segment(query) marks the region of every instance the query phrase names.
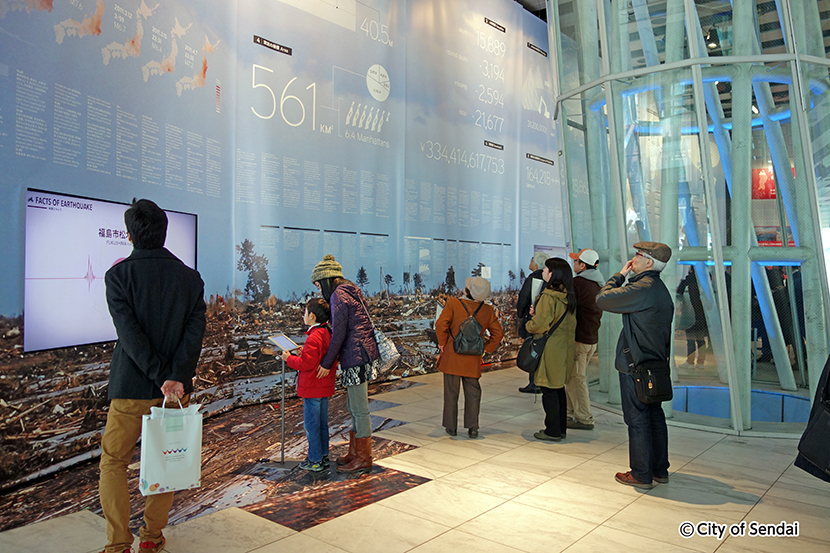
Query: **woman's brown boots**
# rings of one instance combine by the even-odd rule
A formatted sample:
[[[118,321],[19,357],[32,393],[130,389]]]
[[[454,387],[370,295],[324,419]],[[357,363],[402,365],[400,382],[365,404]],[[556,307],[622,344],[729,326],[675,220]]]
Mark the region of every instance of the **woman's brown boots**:
[[[353,431],[349,431],[349,446],[347,454],[339,457],[335,460],[337,465],[345,465],[349,463],[356,457],[355,440],[355,431],[351,430]]]
[[[350,472],[362,470],[371,469],[372,463],[371,437],[361,438],[354,437],[353,431],[349,436],[354,444],[354,456],[346,464],[341,464],[341,460],[348,456],[336,459],[338,464],[343,466],[337,466],[337,471],[342,472]]]

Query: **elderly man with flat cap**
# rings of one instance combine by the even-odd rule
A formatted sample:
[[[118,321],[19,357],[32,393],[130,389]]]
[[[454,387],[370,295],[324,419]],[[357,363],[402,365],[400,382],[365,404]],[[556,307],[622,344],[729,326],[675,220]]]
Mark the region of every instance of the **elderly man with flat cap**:
[[[671,329],[674,307],[671,295],[659,276],[672,255],[670,247],[659,242],[639,242],[633,245],[637,251],[634,257],[609,279],[596,298],[597,306],[602,310],[622,314],[623,328],[616,348],[615,367],[619,372],[621,397],[624,419],[628,427],[630,471],[617,473],[614,479],[621,484],[642,488],[652,488],[656,483],[668,483],[668,434],[662,403],[647,404],[640,402],[636,395],[634,377],[630,374],[629,363],[625,351],[627,346],[635,366],[647,360],[667,360],[670,353]],[[626,276],[633,272],[626,284]]]

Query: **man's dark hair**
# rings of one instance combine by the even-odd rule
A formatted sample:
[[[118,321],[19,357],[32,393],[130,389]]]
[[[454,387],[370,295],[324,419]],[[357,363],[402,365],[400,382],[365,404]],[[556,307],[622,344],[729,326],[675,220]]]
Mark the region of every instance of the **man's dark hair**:
[[[131,207],[126,210],[124,216],[125,224],[135,249],[155,249],[162,248],[165,244],[168,221],[165,212],[152,201],[145,199],[138,200],[134,198]]]
[[[313,313],[316,318],[316,322],[320,324],[327,322],[330,318],[330,306],[328,302],[321,298],[311,298],[306,305],[306,309],[309,313]]]

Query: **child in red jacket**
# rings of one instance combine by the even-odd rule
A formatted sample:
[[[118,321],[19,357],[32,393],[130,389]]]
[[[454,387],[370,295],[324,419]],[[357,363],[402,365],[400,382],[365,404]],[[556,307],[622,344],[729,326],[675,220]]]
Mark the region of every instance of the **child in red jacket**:
[[[329,465],[329,442],[328,409],[329,398],[334,394],[336,370],[327,371],[326,376],[320,377],[318,371],[320,363],[327,351],[331,337],[331,329],[327,323],[330,317],[329,303],[320,298],[313,298],[306,303],[303,321],[309,326],[305,343],[299,355],[292,355],[288,352],[283,352],[282,357],[290,368],[298,371],[297,394],[304,399],[304,427],[308,443],[308,458],[299,465],[301,469],[316,472],[324,471]]]

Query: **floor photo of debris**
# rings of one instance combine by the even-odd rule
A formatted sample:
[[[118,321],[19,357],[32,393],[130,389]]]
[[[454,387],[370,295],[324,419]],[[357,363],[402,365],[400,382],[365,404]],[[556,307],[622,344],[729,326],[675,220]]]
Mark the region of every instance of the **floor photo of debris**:
[[[192,398],[204,407],[202,488],[177,493],[171,525],[229,506],[244,508],[297,530],[307,528],[347,509],[354,509],[423,482],[422,478],[378,466],[363,478],[350,478],[332,470],[323,476],[281,469],[281,459],[302,460],[305,456],[302,400],[296,397],[293,372],[284,368],[278,355],[268,344],[267,337],[282,332],[302,343],[302,303],[285,303],[273,298],[264,304],[239,304],[216,296],[209,301],[208,325]],[[85,509],[100,513],[97,491],[99,447],[107,410],[106,386],[112,343],[23,354],[22,349],[22,318],[0,320],[0,527],[1,531]],[[393,339],[402,355],[397,364],[385,371],[370,388],[370,395],[413,385],[405,377],[434,372],[437,346],[432,325],[446,296],[369,298],[369,312],[376,324]],[[513,316],[516,292],[493,295],[490,300],[498,309],[507,337],[497,351],[487,357],[485,371],[515,357],[518,347]],[[349,432],[344,390],[338,389],[329,406],[333,456],[339,455]],[[373,441],[374,457],[380,459],[409,449],[410,445],[377,438]],[[280,441],[283,373],[285,377],[285,444]],[[372,417],[375,431],[401,424],[391,419]],[[288,495],[308,508],[287,507],[280,499]],[[331,485],[343,491],[343,502],[332,501]],[[139,451],[137,447],[130,477],[138,478]],[[132,486],[134,508],[143,505],[137,486]],[[381,402],[369,401],[372,412],[389,407]],[[142,511],[133,512],[134,525],[140,525]],[[327,501],[315,501],[323,493]]]
[[[307,446],[303,430],[303,408],[301,398],[286,400],[285,413],[285,451],[281,443],[280,405],[271,403],[239,408],[205,420],[203,430],[202,484],[200,488],[178,492],[169,522],[174,524],[229,507],[239,507],[297,530],[304,529],[426,481],[422,478],[378,466],[368,475],[338,473],[334,468],[324,473],[309,473],[299,469],[283,470],[281,461],[303,460]],[[55,477],[40,479],[28,485],[23,485],[0,496],[0,531],[87,509],[99,515],[97,458],[59,472]],[[345,454],[350,419],[346,410],[344,390],[339,390],[331,401],[329,418],[332,436],[332,456]],[[130,472],[132,519],[136,530],[142,523],[143,501],[138,488],[139,448],[136,449]],[[374,438],[373,451],[376,460],[412,449],[411,445]],[[372,384],[372,393],[408,388],[410,383],[400,379],[388,383]],[[374,431],[403,424],[398,421],[373,416]],[[374,411],[393,406],[385,402],[370,401],[370,409]],[[324,495],[326,501],[314,501]]]
[[[739,436],[669,425],[670,480],[647,490],[618,484],[613,475],[628,465],[628,432],[621,413],[594,401],[595,429],[570,431],[561,442],[539,441],[533,434],[543,425],[544,413],[538,397],[516,391],[527,382],[526,374],[507,363],[483,372],[479,437],[470,439],[465,432],[451,437],[442,428],[443,375],[430,373],[373,386],[370,402],[376,431],[372,438],[376,457],[371,475],[305,474],[297,467],[280,478],[281,445],[272,439],[279,434],[273,416],[280,409],[266,405],[240,408],[205,419],[205,469],[202,489],[176,493],[172,515],[176,521],[164,530],[166,553],[442,553],[455,550],[488,553],[573,553],[662,551],[716,553],[826,553],[830,547],[830,486],[793,465],[799,439]],[[0,551],[99,553],[106,540],[106,521],[95,511],[94,466],[73,468],[6,494],[0,514],[13,509],[18,524],[25,520],[38,521],[0,532]],[[742,523],[770,529],[797,529],[798,537],[716,536],[706,533],[712,525],[740,528]],[[285,458],[302,455],[302,447],[286,440]],[[133,526],[137,526],[142,499],[135,495]],[[339,414],[330,418],[333,430],[344,427]],[[699,522],[700,533],[691,536],[682,530]],[[341,395],[335,399],[332,413],[343,413]],[[333,448],[333,455],[343,451],[342,442]],[[79,511],[79,500],[90,506]],[[288,425],[288,435],[300,427]]]

